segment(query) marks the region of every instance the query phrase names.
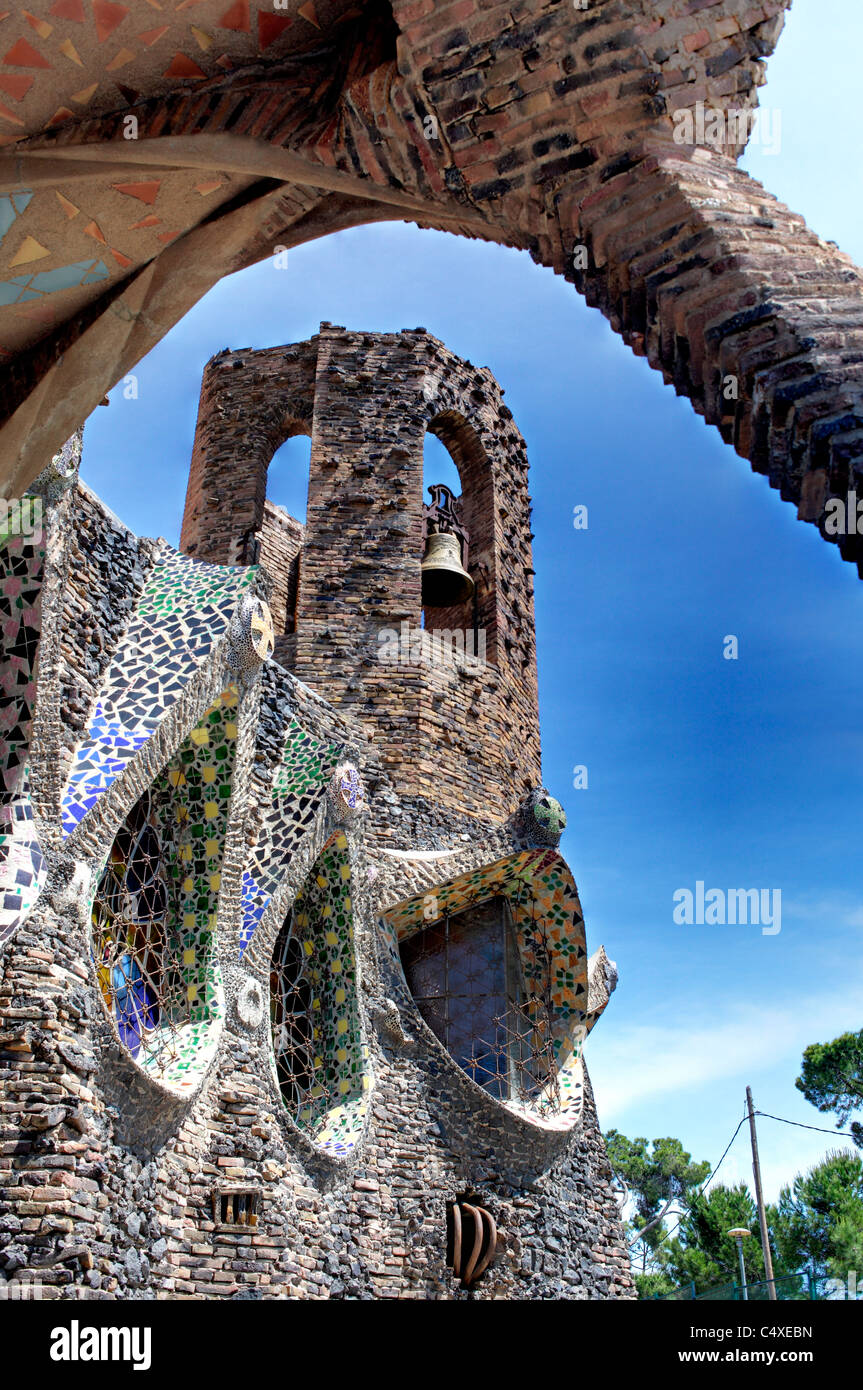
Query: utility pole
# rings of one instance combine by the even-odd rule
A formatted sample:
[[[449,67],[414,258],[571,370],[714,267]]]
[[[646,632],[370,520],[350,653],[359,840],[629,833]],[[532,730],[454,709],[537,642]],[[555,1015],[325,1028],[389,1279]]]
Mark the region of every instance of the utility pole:
[[[754,1107],[751,1088],[747,1085],[746,1092],[752,1148],[754,1181],[765,1270],[768,1287],[768,1299],[775,1302],[777,1298],[767,1222],[762,1190]]]

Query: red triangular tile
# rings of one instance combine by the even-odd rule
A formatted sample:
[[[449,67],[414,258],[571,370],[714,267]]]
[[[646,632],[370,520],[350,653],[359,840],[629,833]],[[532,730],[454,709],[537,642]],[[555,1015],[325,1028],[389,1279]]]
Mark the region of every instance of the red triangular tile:
[[[293,24],[293,18],[289,16],[281,16],[260,11],[258,15],[258,28],[259,46],[262,51],[280,37],[284,30]]]
[[[321,28],[320,23],[318,22],[314,0],[308,0],[308,2],[301,6],[298,11],[299,15],[319,29]]]
[[[9,121],[19,126],[24,126],[24,122],[2,102],[0,102],[0,117]]]
[[[159,192],[161,180],[152,180],[144,182],[114,183],[110,187],[123,194],[135,198],[149,205],[154,204]]]
[[[131,229],[149,228],[155,226],[160,225],[162,220],[160,217],[151,214],[145,217],[134,224],[131,224]]]
[[[110,248],[111,254],[120,266],[121,268],[126,269],[130,267],[133,263],[133,261],[122,253],[113,248]]]
[[[53,65],[39,53],[27,40],[22,38],[6,53],[2,60],[6,65],[22,67],[50,69]]]
[[[29,90],[35,80],[33,77],[20,74],[0,74],[0,89],[16,100],[22,100]]]
[[[137,35],[137,38],[145,44],[145,46],[149,47],[156,43],[169,29],[170,25],[164,25],[143,32]]]
[[[75,119],[75,115],[69,108],[60,106],[47,123],[48,127],[61,124],[71,119]]]
[[[104,42],[114,31],[128,14],[130,10],[124,5],[116,4],[108,0],[93,0],[93,9],[98,42]]]
[[[171,63],[162,75],[168,77],[204,79],[207,75],[194,61],[179,51],[174,57]]]
[[[43,38],[49,38],[54,28],[44,20],[39,17],[34,15],[27,11],[23,11],[23,16],[38,35]]]
[[[92,221],[84,228],[84,232],[103,244],[107,245],[107,241],[96,221]]]
[[[217,23],[219,27],[237,31],[250,32],[250,9],[249,0],[237,0],[225,12]]]
[[[86,23],[86,16],[84,11],[83,0],[56,0],[50,11],[52,15],[78,23]]]

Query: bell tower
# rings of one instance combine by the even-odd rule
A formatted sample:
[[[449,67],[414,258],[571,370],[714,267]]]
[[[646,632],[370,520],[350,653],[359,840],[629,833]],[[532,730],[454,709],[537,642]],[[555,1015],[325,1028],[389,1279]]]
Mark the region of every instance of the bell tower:
[[[181,541],[188,554],[227,565],[260,560],[273,581],[277,660],[336,707],[367,726],[400,799],[427,800],[462,815],[503,824],[541,781],[529,498],[525,444],[491,372],[458,358],[422,328],[390,335],[354,332],[325,323],[310,342],[272,349],[221,353],[205,369]],[[291,433],[312,435],[307,519],[304,526],[267,500],[267,470],[274,453]],[[459,474],[460,495],[441,484],[423,498],[423,446],[427,430],[445,445]]]

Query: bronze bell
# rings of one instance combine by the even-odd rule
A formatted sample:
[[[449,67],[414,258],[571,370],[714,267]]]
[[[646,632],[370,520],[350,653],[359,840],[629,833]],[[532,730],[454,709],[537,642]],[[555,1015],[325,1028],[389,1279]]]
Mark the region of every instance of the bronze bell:
[[[449,533],[430,533],[427,539],[425,554],[421,564],[422,578],[422,602],[424,606],[445,608],[462,603],[473,594],[475,584],[461,562],[461,546],[457,536]]]

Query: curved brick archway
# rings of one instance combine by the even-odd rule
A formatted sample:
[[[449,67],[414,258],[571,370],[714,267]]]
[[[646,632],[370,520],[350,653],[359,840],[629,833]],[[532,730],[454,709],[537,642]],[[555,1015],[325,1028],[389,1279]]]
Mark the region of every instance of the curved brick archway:
[[[624,337],[798,508],[802,519],[823,524],[826,502],[854,487],[861,468],[863,293],[860,271],[736,167],[744,138],[733,121],[718,148],[674,143],[675,115],[703,104],[722,114],[751,108],[789,0],[723,0],[695,7],[670,0],[592,0],[576,9],[564,0],[458,0],[443,7],[430,0],[298,3],[279,15],[256,1],[206,0],[140,31],[129,8],[108,6],[101,21],[69,19],[73,6],[34,0],[31,13],[4,25],[0,89],[7,236],[0,245],[0,341],[9,365],[0,442],[7,486],[20,490],[102,396],[221,275],[333,230],[394,217],[519,247],[573,281]],[[841,551],[863,569],[858,537],[847,537]],[[55,50],[72,43],[78,62],[61,68]]]

